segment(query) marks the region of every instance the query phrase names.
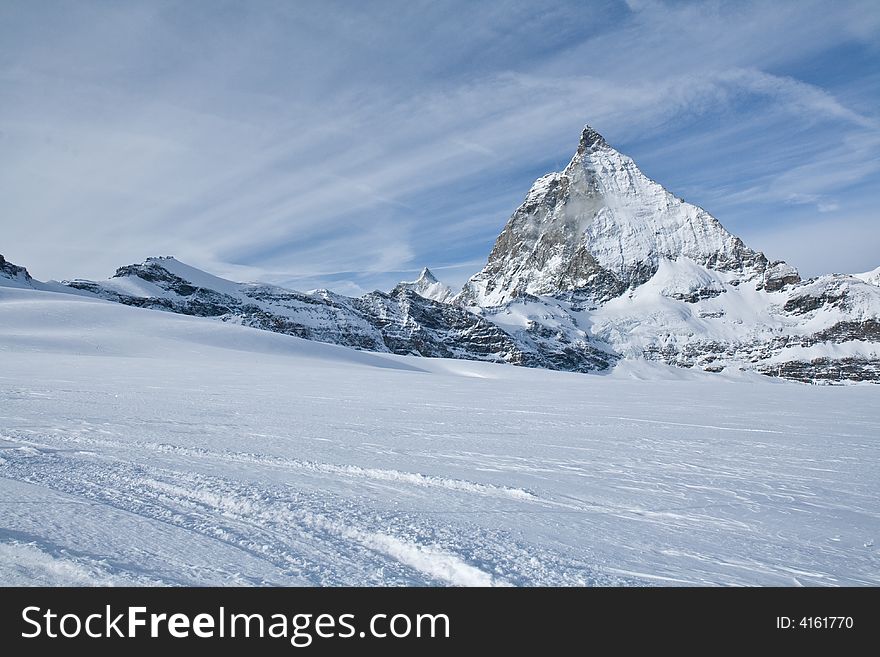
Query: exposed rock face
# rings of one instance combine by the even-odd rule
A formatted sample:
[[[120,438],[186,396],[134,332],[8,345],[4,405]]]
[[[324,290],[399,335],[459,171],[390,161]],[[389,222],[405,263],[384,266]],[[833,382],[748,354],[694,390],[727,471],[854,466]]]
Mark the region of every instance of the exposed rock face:
[[[0,254],[0,279],[4,279],[4,284],[8,286],[25,287],[32,287],[32,279],[26,268],[14,264],[9,262]]]
[[[715,273],[722,286],[722,293],[698,299],[678,299],[668,292],[678,287],[690,288],[677,279],[683,268],[681,261],[663,263],[654,278],[625,297],[611,301],[590,314],[594,335],[606,339],[626,357],[651,359],[682,367],[698,367],[711,371],[727,368],[754,370],[765,374],[818,382],[849,380],[878,380],[877,372],[880,361],[880,289],[849,276],[831,275],[770,292],[759,285],[731,284],[722,273]]]
[[[589,349],[550,341],[519,341],[495,324],[460,307],[426,298],[417,290],[426,291],[417,283],[399,285],[390,293],[374,292],[359,298],[350,298],[324,290],[306,294],[264,284],[241,284],[214,277],[170,258],[151,258],[143,263],[120,268],[111,279],[101,282],[78,280],[65,282],[72,288],[128,305],[213,318],[304,338],[367,350],[412,355],[503,362],[532,367],[589,371],[613,362],[613,355],[597,360]],[[423,274],[420,280],[429,282],[428,292],[439,289]]]
[[[380,334],[347,306],[348,299],[331,293],[310,295],[264,284],[240,284],[211,276],[171,258],[150,258],[143,263],[119,268],[111,279],[100,282],[77,280],[65,282],[69,286],[123,304],[199,316],[211,317],[308,339],[368,350],[386,351]]]
[[[540,364],[524,354],[510,337],[496,326],[463,309],[427,299],[412,290],[399,286],[390,294],[377,291],[351,301],[353,306],[380,332],[387,350],[394,353],[426,356],[482,360],[539,366]]]
[[[853,357],[834,358],[824,357],[819,357],[808,361],[798,360],[790,361],[773,365],[761,365],[758,369],[763,374],[800,381],[806,383],[834,383],[867,381],[880,382],[880,361],[875,358]]]
[[[798,283],[801,279],[796,269],[790,265],[782,261],[777,261],[770,264],[764,271],[764,289],[769,292],[777,291],[782,289],[786,286]]]

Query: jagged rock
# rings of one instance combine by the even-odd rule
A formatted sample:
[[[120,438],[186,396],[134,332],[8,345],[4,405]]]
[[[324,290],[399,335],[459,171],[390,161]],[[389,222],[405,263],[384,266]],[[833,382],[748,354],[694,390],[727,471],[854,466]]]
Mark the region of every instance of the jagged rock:
[[[850,381],[855,382],[868,380],[875,381],[880,380],[880,360],[860,357],[848,357],[838,358],[820,357],[807,361],[797,360],[771,364],[761,365],[758,370],[765,375],[780,377],[810,383],[821,383],[830,384]]]
[[[111,279],[101,282],[77,280],[66,282],[69,286],[123,304],[190,315],[210,317],[317,341],[328,342],[366,350],[387,351],[381,335],[373,326],[350,307],[349,298],[322,291],[309,295],[266,284],[241,284],[215,277],[170,258],[148,258],[144,263],[120,267]]]
[[[14,264],[9,262],[0,254],[0,278],[6,279],[8,286],[14,282],[23,287],[31,287],[32,279],[26,268]]]
[[[772,292],[780,290],[787,285],[798,283],[801,279],[796,269],[792,266],[782,261],[775,261],[768,266],[764,273],[764,287],[768,292]]]
[[[588,371],[605,366],[614,359],[596,359],[589,351],[567,342],[556,344],[538,340],[522,343],[491,322],[463,308],[423,297],[426,288],[416,283],[399,285],[390,293],[376,291],[359,298],[350,298],[324,290],[306,294],[264,284],[240,284],[215,277],[166,256],[119,268],[112,278],[102,282],[76,280],[65,283],[70,287],[127,305],[213,318],[308,339],[368,350],[429,357],[457,358],[516,364],[531,367]],[[428,293],[440,291],[430,272],[423,272],[422,281],[428,284]]]

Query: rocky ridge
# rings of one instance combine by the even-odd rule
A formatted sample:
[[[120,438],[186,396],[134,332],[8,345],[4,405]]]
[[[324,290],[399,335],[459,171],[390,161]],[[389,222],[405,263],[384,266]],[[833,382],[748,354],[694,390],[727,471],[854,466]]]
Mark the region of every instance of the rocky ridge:
[[[212,318],[309,339],[366,350],[432,357],[460,358],[575,371],[588,371],[607,366],[615,359],[588,343],[548,345],[518,341],[493,323],[461,307],[424,298],[415,284],[402,283],[389,293],[376,291],[357,298],[346,297],[326,290],[304,293],[264,284],[241,284],[211,276],[169,257],[148,258],[144,263],[122,267],[107,281],[72,280],[64,283],[71,288],[122,304]]]
[[[32,287],[32,278],[25,267],[18,266],[9,262],[0,254],[0,278],[5,279],[5,284],[11,286],[13,282],[22,287]]]

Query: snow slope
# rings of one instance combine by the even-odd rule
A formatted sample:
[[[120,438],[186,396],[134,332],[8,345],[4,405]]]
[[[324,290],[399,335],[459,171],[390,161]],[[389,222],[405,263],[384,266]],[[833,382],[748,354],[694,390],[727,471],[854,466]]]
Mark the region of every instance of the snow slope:
[[[609,301],[590,315],[592,330],[627,358],[647,357],[686,367],[696,366],[713,370],[755,362],[757,371],[774,374],[772,368],[782,363],[808,363],[815,358],[843,358],[838,348],[842,342],[855,342],[848,356],[861,359],[865,370],[880,370],[880,345],[875,334],[880,308],[880,290],[849,277],[831,275],[772,293],[746,285],[732,285],[730,273],[707,270],[684,257],[675,261],[661,260],[657,273],[651,279],[628,294]],[[810,358],[796,355],[794,350],[811,346],[814,352]],[[811,371],[816,380],[822,378],[822,366],[816,364]],[[834,379],[834,366],[829,366],[829,379]]]
[[[202,318],[134,308],[86,297],[0,286],[0,584],[214,584],[218,585],[393,584],[505,585],[685,584],[880,585],[878,448],[880,444],[880,390],[876,386],[814,387],[737,373],[736,377],[685,371],[647,362],[626,362],[609,375],[583,375],[473,362],[367,353]]]
[[[864,273],[854,274],[855,277],[868,283],[875,285],[880,286],[880,267],[878,267],[873,270]]]
[[[4,287],[50,291],[70,292],[67,287],[55,282],[48,282],[46,283],[33,279],[26,268],[12,263],[6,260],[3,255],[0,255],[0,287]]]

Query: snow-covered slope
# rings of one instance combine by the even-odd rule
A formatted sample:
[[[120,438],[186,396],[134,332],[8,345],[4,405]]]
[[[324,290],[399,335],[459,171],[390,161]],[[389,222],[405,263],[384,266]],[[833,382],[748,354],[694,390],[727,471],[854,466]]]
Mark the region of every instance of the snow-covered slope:
[[[421,272],[417,280],[410,282],[401,282],[397,288],[410,290],[425,298],[442,303],[450,303],[456,294],[449,287],[438,280],[426,266]]]
[[[624,357],[656,359],[674,365],[718,371],[728,367],[754,369],[763,373],[809,381],[880,380],[880,290],[848,277],[828,276],[771,293],[746,284],[732,285],[727,274],[707,270],[686,259],[663,261],[654,277],[633,292],[610,301],[589,315],[594,333],[614,346]]]
[[[856,274],[854,274],[855,277],[868,283],[875,285],[880,286],[880,267],[878,267],[872,271]]]
[[[70,290],[65,286],[53,281],[47,282],[39,281],[33,278],[25,267],[14,264],[8,261],[0,254],[0,287],[51,291],[69,292]]]
[[[629,360],[607,376],[587,376],[474,362],[369,353],[215,321],[129,307],[87,296],[0,287],[0,584],[223,585],[880,585],[877,555],[880,525],[877,514],[880,419],[877,386],[806,387],[739,372],[738,379]]]

